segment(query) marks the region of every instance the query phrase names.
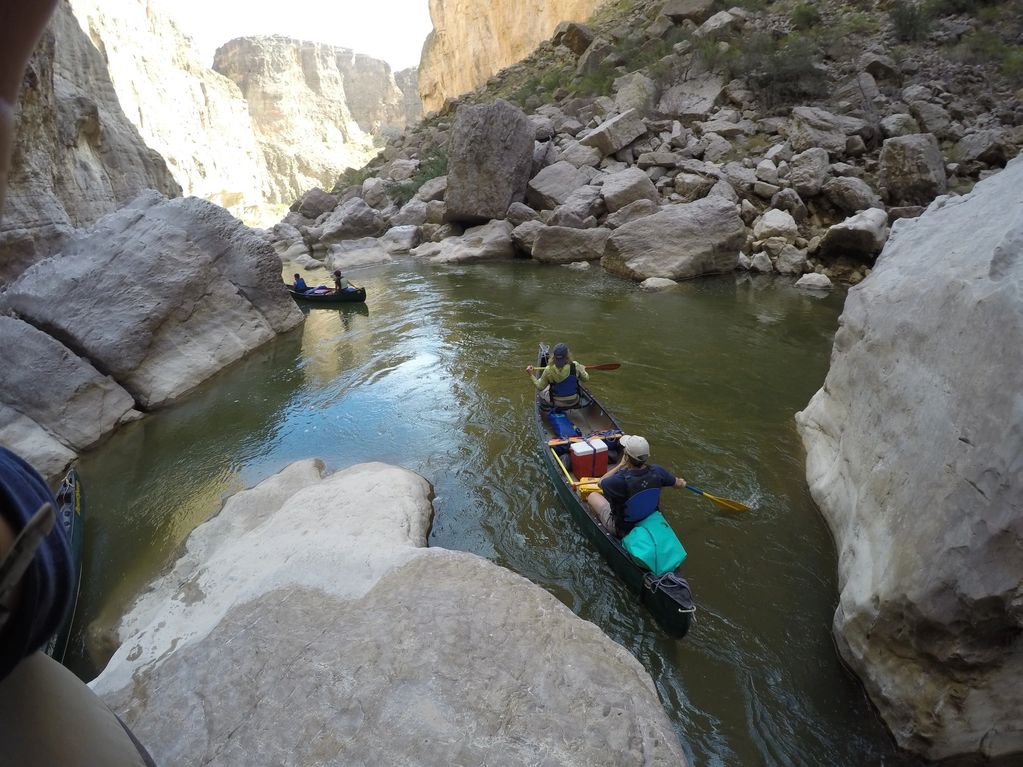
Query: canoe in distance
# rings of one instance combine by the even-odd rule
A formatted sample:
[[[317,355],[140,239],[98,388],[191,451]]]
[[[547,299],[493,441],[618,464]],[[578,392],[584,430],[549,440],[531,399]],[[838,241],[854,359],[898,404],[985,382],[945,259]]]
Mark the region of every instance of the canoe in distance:
[[[617,575],[634,591],[669,636],[680,639],[688,632],[696,610],[688,584],[678,569],[657,578],[625,550],[620,539],[609,532],[589,512],[587,503],[571,483],[581,479],[572,474],[569,453],[572,439],[561,439],[553,430],[548,415],[551,408],[538,393],[535,399],[534,412],[535,427],[545,468],[560,498],[583,533],[597,548]],[[586,438],[599,438],[609,445],[609,464],[616,463],[621,455],[618,441],[623,432],[611,414],[581,385],[582,407],[561,410]],[[549,359],[548,346],[540,344],[536,376],[540,374]]]
[[[286,288],[295,300],[300,302],[330,304],[364,302],[366,298],[366,290],[362,287],[350,290],[345,290],[338,292],[334,291],[318,293],[297,291],[291,286],[285,283]]]

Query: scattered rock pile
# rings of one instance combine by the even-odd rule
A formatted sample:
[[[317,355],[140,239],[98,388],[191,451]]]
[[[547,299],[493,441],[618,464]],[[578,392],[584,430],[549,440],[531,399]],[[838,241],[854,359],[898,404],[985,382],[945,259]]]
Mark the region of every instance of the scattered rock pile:
[[[833,278],[856,284],[868,273],[895,220],[918,215],[932,199],[949,191],[963,191],[1000,168],[1023,144],[1023,111],[984,110],[965,86],[976,69],[951,70],[944,81],[918,78],[919,58],[895,62],[882,43],[847,64],[816,67],[829,82],[830,98],[768,107],[756,73],[734,78],[708,52],[740,49],[756,30],[778,23],[778,17],[735,8],[714,13],[710,2],[671,2],[657,6],[643,4],[629,16],[601,29],[566,23],[528,60],[504,71],[389,145],[365,170],[363,183],[306,193],[270,235],[279,253],[307,267],[364,264],[371,249],[383,260],[399,252],[446,262],[521,257],[548,263],[599,262],[607,271],[639,282],[652,277],[676,280],[740,269],[794,276],[821,275],[800,284],[826,287]],[[606,95],[586,95],[560,87],[547,104],[525,96],[529,112],[494,97],[542,71],[567,67],[569,84],[597,71],[616,74]],[[638,69],[628,70],[622,49],[666,50],[666,54]],[[417,187],[438,158],[446,158],[449,172]]]

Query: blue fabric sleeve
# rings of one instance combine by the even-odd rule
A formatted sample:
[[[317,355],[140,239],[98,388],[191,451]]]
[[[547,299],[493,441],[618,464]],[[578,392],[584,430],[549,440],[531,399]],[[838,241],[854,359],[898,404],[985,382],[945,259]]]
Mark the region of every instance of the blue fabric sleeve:
[[[22,578],[20,599],[15,610],[0,633],[0,679],[4,679],[22,659],[40,649],[59,628],[70,605],[74,584],[70,547],[63,526],[58,519],[52,530],[41,542],[31,563]],[[16,535],[43,504],[48,502],[57,510],[57,504],[45,481],[32,467],[11,451],[0,447],[0,514]]]
[[[663,467],[659,465],[651,465],[651,469],[656,473],[661,480],[663,486],[667,487],[675,485],[677,479],[673,474]]]

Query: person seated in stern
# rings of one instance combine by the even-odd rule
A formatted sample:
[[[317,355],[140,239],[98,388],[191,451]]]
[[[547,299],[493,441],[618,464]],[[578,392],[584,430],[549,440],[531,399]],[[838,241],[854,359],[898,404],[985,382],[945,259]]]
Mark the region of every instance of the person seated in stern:
[[[532,377],[536,368],[530,365],[525,368],[537,389],[541,391],[541,398],[546,402],[560,408],[569,408],[578,406],[580,402],[579,381],[589,381],[589,375],[584,366],[571,359],[569,348],[562,342],[554,346],[552,358],[539,377]]]
[[[295,273],[293,286],[294,290],[298,291],[303,293],[308,291],[308,286],[302,277],[297,273]]]
[[[336,292],[355,290],[359,287],[351,284],[347,277],[339,270],[335,270],[333,273]]]
[[[639,435],[623,435],[619,442],[622,449],[622,459],[599,479],[599,485],[603,493],[591,492],[585,500],[593,514],[609,532],[620,538],[629,533],[636,523],[655,511],[659,503],[660,487],[686,488],[686,482],[682,477],[677,478],[662,466],[648,463],[650,451],[649,442]],[[651,491],[640,497],[646,491]]]

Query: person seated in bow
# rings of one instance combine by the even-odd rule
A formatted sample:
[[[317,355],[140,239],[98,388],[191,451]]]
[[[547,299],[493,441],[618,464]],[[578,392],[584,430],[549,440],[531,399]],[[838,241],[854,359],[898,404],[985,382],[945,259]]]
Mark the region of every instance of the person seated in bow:
[[[563,343],[559,343],[554,347],[551,360],[543,370],[540,376],[534,377],[535,366],[527,365],[526,370],[544,401],[558,408],[572,408],[580,405],[580,381],[589,381],[589,375],[584,366],[571,359],[569,348]]]
[[[294,278],[293,289],[299,292],[305,293],[310,289],[302,277],[298,273],[294,273]]]
[[[619,441],[622,451],[621,460],[599,479],[599,487],[603,493],[593,492],[585,498],[592,513],[610,533],[620,538],[625,536],[638,523],[658,509],[660,489],[664,487],[686,488],[686,481],[658,465],[648,463],[650,451],[649,442],[639,435],[623,435]]]

